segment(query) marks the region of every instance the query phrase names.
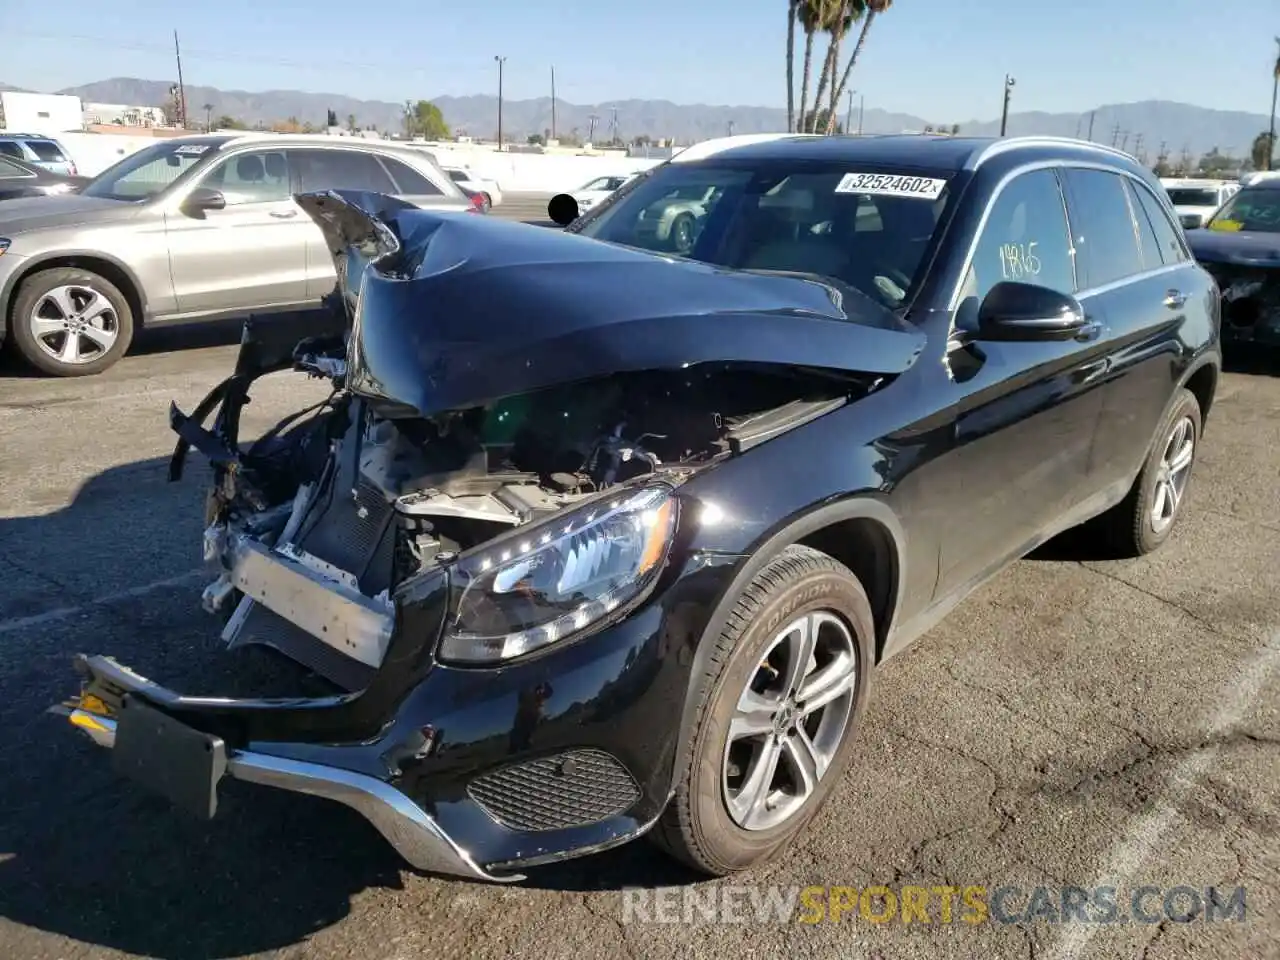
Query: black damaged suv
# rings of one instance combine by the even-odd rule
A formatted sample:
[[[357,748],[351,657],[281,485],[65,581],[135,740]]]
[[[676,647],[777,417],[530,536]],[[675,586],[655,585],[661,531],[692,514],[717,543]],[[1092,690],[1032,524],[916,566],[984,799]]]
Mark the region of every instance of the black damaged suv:
[[[649,833],[668,852],[713,875],[751,868],[784,849],[816,812],[854,758],[866,700],[880,667],[1001,568],[1058,533],[1081,524],[1111,553],[1144,554],[1162,545],[1180,515],[1220,370],[1218,304],[1214,283],[1192,260],[1167,198],[1150,174],[1121,152],[1070,140],[782,136],[699,147],[639,179],[584,218],[562,198],[551,209],[566,231],[418,210],[381,195],[321,193],[298,198],[325,233],[341,278],[333,333],[276,349],[249,325],[236,369],[191,415],[173,409],[175,479],[193,445],[213,463],[204,550],[212,570],[203,605],[228,612],[227,645],[268,644],[333,686],[333,695],[238,699],[175,692],[103,656],[81,657],[82,692],[61,708],[75,726],[115,752],[116,768],[208,817],[224,777],[328,797],[361,811],[416,868],[496,880]],[[291,368],[333,381],[332,395],[320,408],[249,443],[239,437],[239,413],[257,376]],[[711,196],[679,236],[641,223],[669,195]]]

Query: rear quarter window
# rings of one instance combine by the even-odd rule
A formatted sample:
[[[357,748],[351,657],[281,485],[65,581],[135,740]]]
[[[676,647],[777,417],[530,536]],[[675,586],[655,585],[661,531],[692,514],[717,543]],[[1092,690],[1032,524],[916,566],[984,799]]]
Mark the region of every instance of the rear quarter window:
[[[41,162],[66,162],[66,156],[57,143],[47,140],[27,140],[26,144]]]

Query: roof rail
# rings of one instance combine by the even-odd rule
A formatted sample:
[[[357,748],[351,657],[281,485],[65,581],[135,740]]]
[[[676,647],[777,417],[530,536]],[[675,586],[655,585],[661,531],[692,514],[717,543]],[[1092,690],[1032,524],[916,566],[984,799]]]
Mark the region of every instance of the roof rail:
[[[992,157],[1016,148],[1040,146],[1070,146],[1092,150],[1136,162],[1132,155],[1117,148],[1091,141],[1081,140],[1077,138],[1048,136],[1023,136],[1001,138],[976,151],[966,164],[966,169],[973,170]]]

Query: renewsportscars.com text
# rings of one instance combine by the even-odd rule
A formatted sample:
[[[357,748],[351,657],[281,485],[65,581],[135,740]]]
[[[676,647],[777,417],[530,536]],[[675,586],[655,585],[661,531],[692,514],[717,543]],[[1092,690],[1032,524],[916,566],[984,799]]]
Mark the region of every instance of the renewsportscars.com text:
[[[622,891],[622,923],[798,923],[809,924],[851,922],[915,924],[1057,923],[1126,924],[1245,922],[1247,888],[1186,885],[1163,887],[1148,885],[1122,890],[1114,887],[932,886],[752,886],[710,885],[701,887],[629,888]]]

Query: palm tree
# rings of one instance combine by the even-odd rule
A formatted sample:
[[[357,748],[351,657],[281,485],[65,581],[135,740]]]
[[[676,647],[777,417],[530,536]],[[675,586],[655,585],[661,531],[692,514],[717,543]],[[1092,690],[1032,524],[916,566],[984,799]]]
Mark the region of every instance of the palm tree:
[[[835,132],[839,93],[835,81],[835,73],[839,63],[842,41],[856,21],[862,18],[866,10],[866,0],[845,0],[839,15],[832,25],[832,38],[830,44],[830,97],[828,105],[828,115],[823,125],[825,133],[829,135]],[[816,124],[813,132],[819,132]]]
[[[852,24],[854,15],[853,8],[860,0],[827,0],[821,6],[822,10],[819,28],[830,36],[828,48],[815,97],[813,116],[810,123],[806,124],[807,132],[817,133],[819,126],[819,114],[823,96],[833,82],[838,63],[837,57],[841,38]],[[834,110],[829,110],[829,114],[834,117]]]
[[[801,132],[807,127],[805,120],[811,68],[814,37],[820,27],[827,0],[799,0],[797,11],[797,15],[805,35],[805,46],[803,59],[801,92],[796,129]]]
[[[800,0],[787,0],[788,16],[786,63],[787,101],[787,124],[788,132],[795,131],[794,102],[794,64],[796,23],[800,4]]]
[[[892,6],[892,0],[861,0],[865,5],[865,14],[862,19],[862,26],[858,39],[846,65],[842,76],[833,96],[833,102],[837,102],[846,87],[853,68],[865,44],[869,30],[877,15],[886,11]],[[833,122],[829,119],[828,123],[829,133]]]

